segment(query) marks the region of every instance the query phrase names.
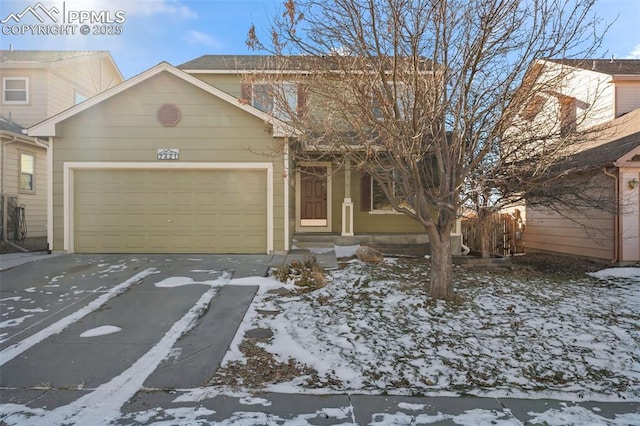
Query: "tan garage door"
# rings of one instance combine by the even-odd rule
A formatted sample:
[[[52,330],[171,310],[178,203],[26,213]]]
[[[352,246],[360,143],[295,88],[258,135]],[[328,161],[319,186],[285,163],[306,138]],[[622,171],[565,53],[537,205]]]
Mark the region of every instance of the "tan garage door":
[[[267,253],[267,203],[266,172],[258,170],[77,170],[74,174],[74,248],[76,253]]]

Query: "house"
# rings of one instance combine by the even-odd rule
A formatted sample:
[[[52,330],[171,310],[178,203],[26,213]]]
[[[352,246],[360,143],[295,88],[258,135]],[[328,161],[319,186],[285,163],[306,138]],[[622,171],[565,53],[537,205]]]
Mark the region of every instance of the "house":
[[[574,130],[586,130],[584,139],[567,149],[566,156],[559,164],[566,172],[564,179],[583,179],[594,202],[592,208],[575,209],[568,207],[559,210],[541,206],[528,206],[526,213],[526,229],[523,240],[527,251],[543,251],[579,256],[616,263],[634,263],[640,261],[640,149],[640,60],[587,60],[583,61],[553,60],[545,62],[549,66],[571,67],[561,94],[567,102],[560,103],[573,110],[568,114],[560,108],[560,113],[575,120]],[[597,199],[602,206],[597,208]]]
[[[213,56],[207,55],[176,67],[162,63],[86,101],[31,127],[28,136],[48,138],[53,157],[49,177],[53,183],[49,215],[51,226],[50,243],[53,250],[82,253],[100,252],[143,253],[181,252],[188,253],[265,253],[286,252],[307,236],[321,236],[336,240],[424,243],[426,237],[422,228],[411,219],[388,208],[380,199],[375,184],[348,166],[337,171],[329,160],[296,164],[288,157],[286,148],[296,132],[274,114],[258,79],[248,87],[244,77],[263,66],[265,58],[246,56]],[[295,79],[297,71],[292,70],[292,78],[287,90],[292,101],[303,103]]]
[[[108,52],[86,51],[37,51],[1,50],[0,55],[0,74],[2,78],[2,99],[0,103],[0,136],[1,140],[0,161],[0,185],[2,200],[1,207],[2,239],[16,241],[31,247],[47,247],[44,241],[47,236],[47,204],[49,185],[47,169],[49,162],[47,157],[48,139],[27,136],[25,129],[121,82],[123,78]]]

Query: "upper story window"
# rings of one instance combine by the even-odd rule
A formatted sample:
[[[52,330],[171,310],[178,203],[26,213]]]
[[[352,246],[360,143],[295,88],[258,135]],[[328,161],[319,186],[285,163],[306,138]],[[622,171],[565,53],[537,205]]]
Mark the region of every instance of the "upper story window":
[[[27,104],[29,101],[29,79],[25,77],[5,77],[3,80],[3,104]]]
[[[22,192],[32,193],[35,192],[35,156],[31,154],[24,153],[20,153],[19,174],[19,191]]]
[[[74,90],[74,105],[76,105],[82,102],[87,99],[88,99],[88,96],[85,95],[77,90]]]
[[[276,83],[258,82],[243,86],[243,98],[253,106],[258,109],[282,121],[289,121],[291,118],[290,113],[300,113],[300,108],[303,102],[299,101],[301,94],[298,89],[298,84],[291,82]]]
[[[415,99],[414,93],[408,85],[402,82],[388,82],[386,86],[380,85],[378,90],[372,91],[370,95],[371,99],[371,110],[375,120],[382,121],[389,118],[405,119],[406,111],[410,111]]]

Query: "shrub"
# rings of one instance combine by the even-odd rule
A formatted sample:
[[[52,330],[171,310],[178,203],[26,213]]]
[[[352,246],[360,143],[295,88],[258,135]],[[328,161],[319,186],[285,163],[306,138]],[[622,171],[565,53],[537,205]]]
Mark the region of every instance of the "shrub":
[[[272,273],[276,279],[282,282],[294,284],[294,285],[311,289],[323,287],[326,283],[326,278],[322,269],[319,265],[314,257],[307,257],[302,260],[294,260],[287,264],[280,265],[274,269]]]

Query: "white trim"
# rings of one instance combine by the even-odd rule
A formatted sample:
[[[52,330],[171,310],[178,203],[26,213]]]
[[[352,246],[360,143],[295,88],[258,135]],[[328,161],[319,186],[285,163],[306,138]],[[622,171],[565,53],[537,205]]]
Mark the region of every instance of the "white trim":
[[[350,198],[344,198],[342,205],[342,231],[341,236],[354,236],[353,227],[353,210],[354,204]]]
[[[290,213],[289,210],[290,206],[289,195],[290,174],[289,165],[289,142],[287,138],[285,141],[284,148],[283,163],[284,161],[283,175],[284,173],[283,179],[284,189],[283,187],[284,199],[284,210],[283,214],[284,218],[284,246],[283,248],[285,252],[288,252],[290,247],[289,244],[290,233],[289,228]]]
[[[179,162],[175,163],[155,162],[64,162],[63,167],[63,196],[64,250],[68,253],[74,253],[74,202],[73,198],[74,190],[74,171],[91,169],[114,170],[122,169],[133,170],[161,170],[165,169],[182,170],[264,170],[267,174],[266,184],[267,188],[267,253],[271,253],[274,247],[273,212],[274,200],[273,181],[273,164],[266,162],[237,162],[233,163],[203,162]]]
[[[331,232],[332,228],[332,164],[329,162],[303,162],[298,164],[296,171],[296,196],[295,205],[296,222],[295,227],[297,232],[305,233],[322,232]],[[315,167],[317,166],[326,167],[327,171],[327,220],[319,220],[316,222],[312,220],[305,220],[304,225],[301,219],[301,208],[300,204],[301,198],[301,178],[299,168],[304,167]]]
[[[161,63],[124,82],[86,100],[29,128],[28,132],[29,136],[56,136],[56,124],[61,122],[122,92],[162,72],[167,72],[179,78],[260,119],[272,125],[274,137],[281,137],[295,134],[294,130],[287,124],[249,105],[244,104],[234,97],[195,77],[180,70],[165,62]]]
[[[53,202],[53,137],[49,137],[49,142],[47,150],[47,235],[48,249],[53,251],[53,231],[54,227],[53,220],[54,215]]]
[[[7,105],[30,105],[30,100],[29,86],[30,84],[29,77],[21,77],[15,76],[17,77],[3,77],[2,82],[2,104]],[[25,90],[24,88],[25,96],[25,101],[11,101],[6,100],[6,95],[7,91],[6,84],[8,80],[20,80],[25,82]],[[21,90],[17,90],[11,89],[10,92],[23,91]]]

